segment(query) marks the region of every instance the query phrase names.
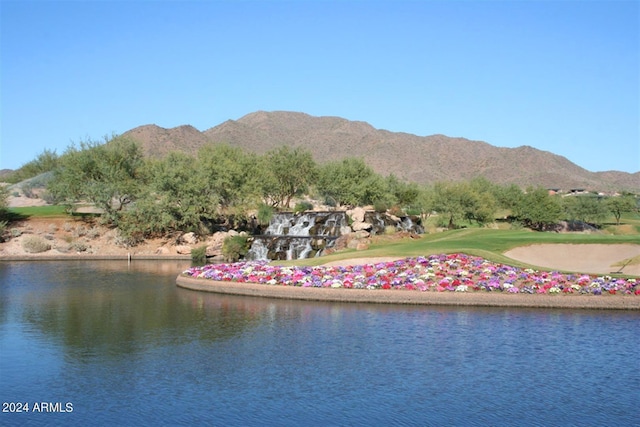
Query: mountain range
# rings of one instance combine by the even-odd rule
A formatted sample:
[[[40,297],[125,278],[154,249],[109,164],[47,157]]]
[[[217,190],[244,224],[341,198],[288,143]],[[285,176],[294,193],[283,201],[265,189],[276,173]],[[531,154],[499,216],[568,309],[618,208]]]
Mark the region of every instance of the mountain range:
[[[493,182],[501,184],[515,184],[522,187],[539,186],[563,190],[582,189],[590,191],[623,191],[640,192],[640,172],[632,173],[617,171],[591,172],[573,163],[563,156],[528,146],[513,148],[497,147],[485,142],[441,135],[419,136],[413,134],[376,129],[366,122],[349,120],[337,117],[318,117],[298,112],[273,112],[257,111],[236,120],[228,120],[203,132],[189,125],[167,129],[154,125],[143,125],[122,134],[139,142],[145,154],[152,157],[160,157],[171,151],[182,151],[194,155],[203,144],[221,142],[260,154],[282,145],[307,149],[319,164],[349,157],[361,158],[378,173],[384,175],[393,174],[400,178],[423,184],[431,184],[438,181],[460,181],[482,176]]]

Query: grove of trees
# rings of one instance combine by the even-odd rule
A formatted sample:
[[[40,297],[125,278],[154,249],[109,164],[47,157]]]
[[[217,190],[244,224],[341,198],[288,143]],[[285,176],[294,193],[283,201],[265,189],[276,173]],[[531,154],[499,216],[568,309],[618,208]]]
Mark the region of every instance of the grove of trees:
[[[145,158],[139,145],[134,141],[121,137],[111,137],[101,143],[89,141],[70,146],[61,156],[47,151],[15,173],[21,180],[44,172],[53,172],[48,187],[48,197],[56,203],[66,205],[71,212],[78,202],[92,203],[103,210],[103,222],[119,229],[124,242],[131,244],[148,237],[188,231],[206,234],[221,224],[232,226],[247,220],[250,212],[258,212],[259,222],[264,223],[265,214],[276,209],[289,209],[294,198],[307,195],[335,207],[373,205],[377,209],[428,217],[435,212],[442,227],[455,228],[471,223],[482,225],[493,222],[498,215],[516,224],[536,230],[550,229],[562,219],[579,221],[599,225],[611,214],[619,223],[622,213],[637,209],[637,199],[632,195],[604,198],[593,195],[563,197],[552,195],[544,188],[521,188],[514,185],[498,185],[480,177],[466,182],[438,182],[430,186],[407,182],[393,175],[383,176],[377,173],[360,158],[349,158],[321,164],[316,163],[308,151],[283,145],[260,156],[226,144],[206,144],[194,156],[180,152],[173,152],[160,159]],[[6,207],[6,190],[0,199],[0,211]]]

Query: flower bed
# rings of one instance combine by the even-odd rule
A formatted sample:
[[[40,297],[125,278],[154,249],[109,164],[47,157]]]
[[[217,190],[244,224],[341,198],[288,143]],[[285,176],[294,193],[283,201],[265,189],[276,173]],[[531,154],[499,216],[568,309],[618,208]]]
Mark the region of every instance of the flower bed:
[[[491,262],[482,258],[461,254],[443,254],[370,264],[347,266],[327,266],[305,267],[274,266],[264,261],[242,262],[227,264],[216,264],[190,268],[183,272],[184,276],[213,280],[315,288],[394,289],[413,291],[457,292],[493,292],[539,294],[623,294],[640,295],[640,280],[629,278],[616,278],[609,276],[576,275],[519,268]]]

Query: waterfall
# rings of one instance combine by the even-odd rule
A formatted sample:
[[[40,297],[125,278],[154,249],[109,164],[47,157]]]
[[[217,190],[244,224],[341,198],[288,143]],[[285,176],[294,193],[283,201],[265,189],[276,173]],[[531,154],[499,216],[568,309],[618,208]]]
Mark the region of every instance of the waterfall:
[[[310,212],[298,213],[284,212],[275,214],[271,220],[263,235],[253,236],[253,242],[246,259],[255,260],[286,260],[307,258],[311,256],[320,256],[323,250],[332,246],[340,235],[340,229],[347,224],[346,214],[342,212]]]
[[[341,234],[341,229],[348,227],[348,222],[346,212],[338,211],[312,211],[300,213],[282,212],[274,215],[263,235],[254,235],[252,245],[246,257],[249,260],[286,260],[299,259],[322,255],[323,251],[334,246],[336,240]],[[384,234],[386,227],[393,226],[398,231],[405,231],[419,234],[424,233],[424,229],[419,223],[419,217],[415,221],[408,216],[400,218],[377,212],[369,211],[365,213],[365,221],[372,225],[370,235]]]

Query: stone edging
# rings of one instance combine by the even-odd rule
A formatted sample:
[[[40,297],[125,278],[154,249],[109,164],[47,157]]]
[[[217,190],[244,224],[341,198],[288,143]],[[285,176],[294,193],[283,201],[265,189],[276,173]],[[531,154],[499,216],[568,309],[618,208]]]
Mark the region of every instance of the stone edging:
[[[233,295],[314,301],[358,303],[457,306],[494,307],[535,308],[590,309],[640,310],[640,297],[631,295],[540,295],[475,292],[464,293],[458,292],[429,292],[394,290],[374,290],[323,288],[307,288],[299,287],[216,281],[179,275],[176,280],[177,286],[191,290]]]

